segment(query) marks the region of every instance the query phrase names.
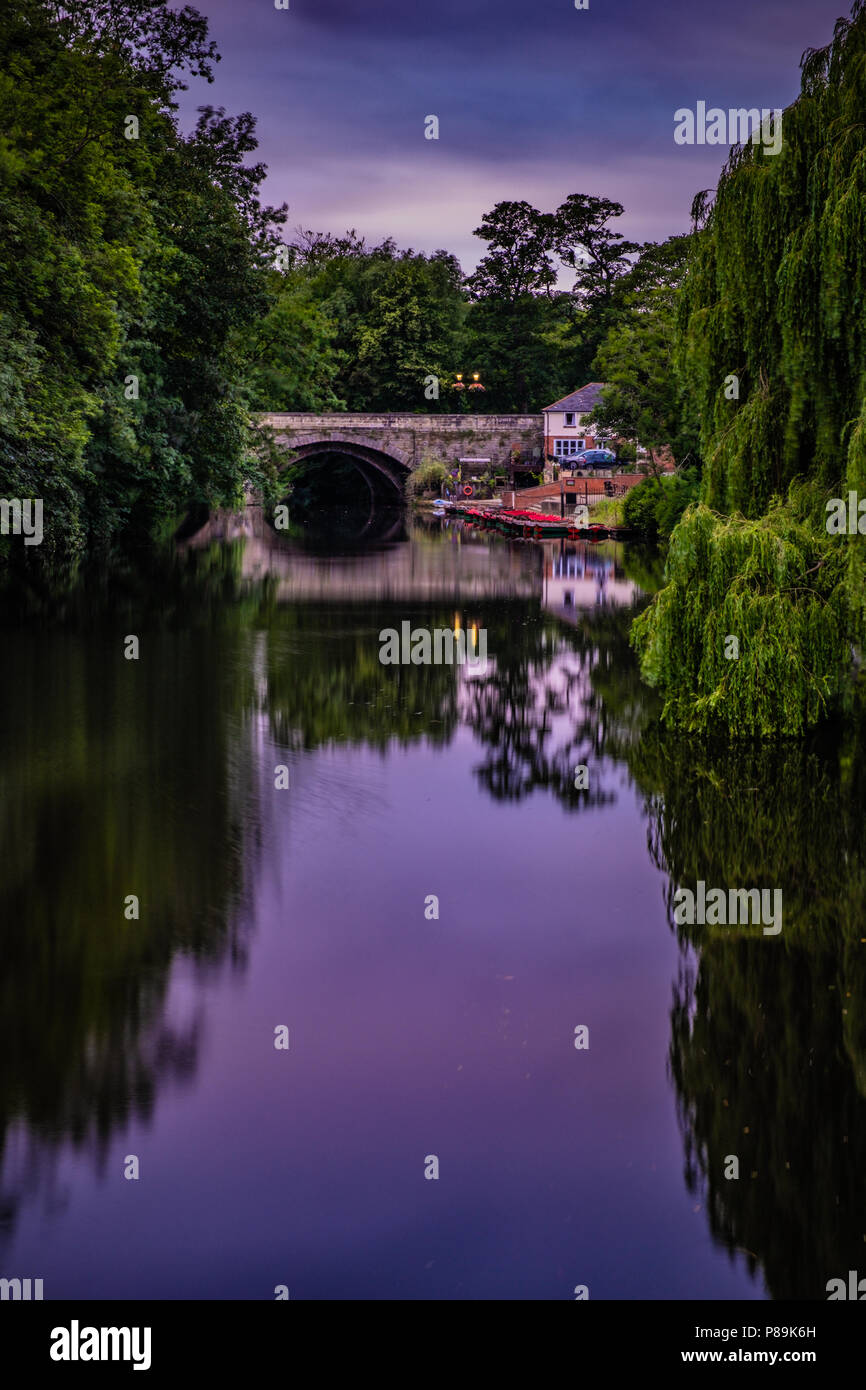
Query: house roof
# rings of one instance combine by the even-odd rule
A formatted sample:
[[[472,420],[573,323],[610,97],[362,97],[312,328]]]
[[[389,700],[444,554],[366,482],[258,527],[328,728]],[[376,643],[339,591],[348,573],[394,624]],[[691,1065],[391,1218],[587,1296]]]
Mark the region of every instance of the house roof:
[[[580,413],[588,413],[597,405],[605,383],[590,383],[548,406],[543,408],[543,412],[558,410]]]

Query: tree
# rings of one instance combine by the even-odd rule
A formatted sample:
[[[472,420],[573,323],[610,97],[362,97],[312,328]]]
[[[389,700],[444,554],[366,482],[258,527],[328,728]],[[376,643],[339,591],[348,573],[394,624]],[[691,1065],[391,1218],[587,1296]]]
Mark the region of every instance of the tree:
[[[425,411],[449,408],[443,384],[455,361],[456,337],[464,309],[460,266],[454,257],[441,249],[428,256],[408,250],[399,251],[391,239],[371,248],[351,230],[343,238],[302,230],[287,251],[294,294],[304,296],[314,321],[326,326],[329,342],[327,369],[322,376],[333,399],[354,410]],[[425,380],[434,375],[443,385],[438,404],[425,396]],[[301,407],[300,385],[285,408]],[[294,351],[292,340],[286,339],[281,350],[288,356]]]
[[[0,291],[0,333],[7,346],[7,367],[0,389],[9,407],[0,423],[0,487],[6,494],[44,497],[49,522],[43,554],[74,552],[90,540],[148,531],[192,500],[231,502],[249,469],[250,438],[235,331],[267,310],[265,268],[282,213],[261,206],[257,196],[265,167],[245,162],[255,146],[253,118],[204,107],[193,135],[181,136],[174,113],[184,71],[209,78],[216,54],[204,19],[189,7],[175,13],[159,0],[108,0],[65,7],[42,0],[10,0],[0,18],[0,239],[4,266]]]
[[[466,279],[466,287],[474,299],[496,299],[511,305],[530,295],[552,292],[557,278],[552,259],[554,244],[554,224],[551,216],[540,212],[525,201],[497,203],[490,213],[484,214],[481,225],[473,234],[487,242],[489,248],[475,272]]]
[[[251,410],[260,411],[283,411],[300,410],[323,411],[344,409],[347,403],[335,394],[333,386],[340,369],[340,356],[334,345],[336,327],[314,295],[310,278],[293,268],[284,274],[274,270],[269,278],[271,304],[265,316],[248,325],[241,336],[240,348],[244,361]]]
[[[620,233],[612,231],[608,225],[611,219],[623,216],[624,206],[609,199],[580,194],[570,194],[553,215],[553,245],[563,265],[576,271],[574,294],[584,308],[599,311],[612,301],[617,283],[630,267],[629,257],[640,249],[638,244],[624,239]]]
[[[850,622],[844,591],[845,553],[814,522],[815,513],[823,513],[821,492],[815,484],[793,485],[786,505],[780,501],[762,519],[720,518],[703,505],[689,509],[671,536],[666,569],[666,584],[636,621],[632,633],[644,678],[665,693],[663,720],[686,731],[744,737],[797,736],[849,704],[852,684]]]
[[[607,385],[592,418],[608,431],[620,433],[647,446],[653,471],[658,475],[656,452],[668,445],[679,463],[697,450],[698,439],[684,409],[676,363],[678,294],[688,267],[691,238],[679,235],[662,244],[645,243],[636,264],[621,278],[616,294],[623,309],[601,345],[592,369],[595,377]]]
[[[863,208],[866,203],[866,136],[861,117],[866,97],[866,14],[862,0],[856,0],[850,18],[837,21],[832,42],[825,49],[804,54],[800,97],[783,113],[781,151],[770,155],[760,143],[735,148],[723,170],[712,204],[704,197],[693,265],[683,290],[680,370],[698,408],[709,505],[757,517],[797,474],[817,478],[837,491],[844,482],[852,428],[866,400],[866,338],[860,328],[866,291],[866,257],[863,253]],[[725,385],[735,376],[738,394]]]
[[[447,377],[453,361],[454,334],[459,320],[458,297],[447,263],[407,252],[393,258],[372,257],[360,277],[357,319],[346,374],[349,396],[357,410],[418,410],[428,408],[424,392],[425,379],[432,375],[440,379]]]
[[[467,353],[482,367],[491,394],[487,403],[503,410],[536,411],[585,380],[599,345],[617,310],[615,289],[637,247],[606,225],[623,212],[622,205],[607,199],[572,193],[554,213],[541,212],[526,202],[501,202],[485,215],[475,234],[487,241],[489,249],[465,284],[473,302],[466,324]],[[575,272],[571,292],[556,286],[562,270]]]
[[[550,336],[562,314],[559,295],[555,294],[556,272],[553,261],[554,237],[553,219],[525,202],[499,202],[484,218],[474,234],[487,241],[489,249],[465,284],[473,304],[465,322],[464,357],[482,370],[486,392],[484,408],[524,412],[541,407],[553,384],[566,388],[559,367],[558,345]]]
[[[826,502],[847,488],[866,492],[866,345],[861,310],[866,292],[861,213],[866,202],[866,134],[860,117],[866,98],[866,4],[856,0],[850,20],[838,20],[831,45],[803,56],[801,95],[785,112],[781,149],[773,156],[760,143],[735,148],[724,168],[713,204],[703,193],[695,201],[696,245],[682,292],[678,360],[683,387],[696,401],[704,463],[704,507],[687,513],[671,539],[667,584],[634,627],[644,674],[666,694],[665,718],[678,726],[734,734],[797,734],[849,706],[857,693],[851,650],[866,637],[866,568],[860,536],[828,536]],[[724,660],[719,638],[733,634],[744,644],[739,660]]]

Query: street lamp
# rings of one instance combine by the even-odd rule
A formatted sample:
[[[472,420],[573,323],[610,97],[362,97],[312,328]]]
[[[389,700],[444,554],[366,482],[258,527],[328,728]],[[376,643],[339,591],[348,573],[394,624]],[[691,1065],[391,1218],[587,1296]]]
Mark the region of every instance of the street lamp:
[[[480,373],[476,372],[472,373],[472,381],[467,384],[463,379],[464,373],[460,372],[455,374],[455,380],[452,386],[452,389],[459,392],[470,391],[484,391],[486,389],[480,381]],[[461,409],[466,410],[467,406],[462,404],[464,399],[461,395]]]

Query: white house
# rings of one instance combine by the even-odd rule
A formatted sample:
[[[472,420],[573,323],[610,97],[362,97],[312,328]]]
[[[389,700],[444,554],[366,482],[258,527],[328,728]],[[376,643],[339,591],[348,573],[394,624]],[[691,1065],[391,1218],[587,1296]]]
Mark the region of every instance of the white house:
[[[543,409],[544,425],[544,456],[564,459],[588,449],[605,447],[596,432],[596,427],[586,425],[586,418],[599,402],[604,383],[591,383]]]

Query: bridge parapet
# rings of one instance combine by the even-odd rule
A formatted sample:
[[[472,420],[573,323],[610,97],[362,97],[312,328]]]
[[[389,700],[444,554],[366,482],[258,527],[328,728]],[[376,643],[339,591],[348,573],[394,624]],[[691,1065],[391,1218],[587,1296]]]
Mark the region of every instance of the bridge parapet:
[[[426,414],[406,412],[389,414],[341,412],[320,413],[316,412],[260,413],[256,418],[276,428],[309,429],[311,425],[326,428],[412,428],[419,431],[435,432],[439,429],[469,429],[492,433],[508,428],[542,430],[544,418],[540,415],[500,415],[467,413],[449,414]]]

